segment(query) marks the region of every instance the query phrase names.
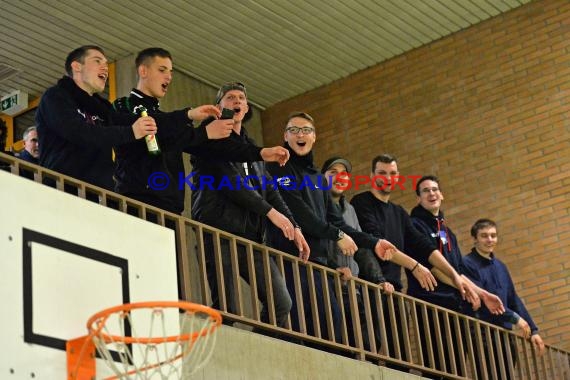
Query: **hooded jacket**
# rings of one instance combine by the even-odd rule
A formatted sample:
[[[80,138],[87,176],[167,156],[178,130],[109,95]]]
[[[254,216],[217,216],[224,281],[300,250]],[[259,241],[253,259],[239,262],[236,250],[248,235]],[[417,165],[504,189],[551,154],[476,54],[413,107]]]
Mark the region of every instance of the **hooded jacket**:
[[[268,221],[265,215],[274,208],[296,224],[290,211],[277,190],[270,185],[262,183],[266,180],[271,182],[271,178],[267,175],[264,162],[231,162],[225,161],[221,158],[205,158],[201,156],[193,156],[191,162],[193,167],[192,178],[192,218],[198,221],[260,243],[265,243],[266,231]],[[229,138],[232,142],[254,146],[254,142],[247,135],[246,129],[242,127],[239,135],[233,131]]]
[[[36,121],[40,150],[39,164],[44,167],[112,191],[113,187],[112,175],[114,168],[114,163],[112,159],[112,147],[135,141],[132,125],[137,118],[130,115],[123,115],[112,112],[111,104],[103,98],[96,94],[92,96],[77,86],[71,77],[63,76],[56,85],[48,89],[42,96],[36,115]]]
[[[460,249],[455,235],[445,223],[444,215],[441,210],[437,216],[435,216],[419,204],[411,210],[411,219],[414,226],[421,234],[429,238],[432,243],[439,250],[454,269],[460,274],[464,274],[465,270]],[[415,297],[446,308],[457,311],[465,309],[465,304],[457,290],[451,286],[439,281],[437,286],[434,291],[428,291],[423,289],[415,277],[408,271],[406,271],[408,283],[408,294]],[[422,261],[423,266],[430,264]]]

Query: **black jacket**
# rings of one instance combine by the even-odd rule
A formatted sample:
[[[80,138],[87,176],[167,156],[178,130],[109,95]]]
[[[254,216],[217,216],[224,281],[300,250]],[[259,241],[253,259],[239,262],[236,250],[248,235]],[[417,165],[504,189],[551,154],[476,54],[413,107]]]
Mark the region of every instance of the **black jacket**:
[[[437,217],[420,205],[418,205],[412,210],[411,215],[413,225],[420,233],[429,238],[433,245],[438,248],[443,255],[453,268],[460,274],[465,274],[462,256],[455,234],[446,226],[443,213],[441,210]],[[434,291],[427,291],[421,288],[420,284],[410,272],[406,271],[408,282],[408,294],[431,303],[457,311],[463,310],[466,306],[463,301],[458,291],[454,288],[440,281]],[[423,260],[421,264],[430,265]]]
[[[130,115],[123,115],[112,112],[112,108],[110,103],[96,94],[91,96],[77,86],[73,80],[66,76],[59,80],[57,84],[46,91],[42,97],[36,115],[36,121],[40,150],[39,164],[42,166],[107,189],[113,190],[112,174],[114,169],[114,163],[112,159],[112,147],[135,141],[131,124],[137,119]]]
[[[319,171],[313,164],[313,157],[312,152],[305,156],[299,156],[285,143],[286,148],[290,151],[291,158],[283,168],[274,162],[267,165],[269,171],[276,179],[279,184],[279,190],[283,198],[292,212],[295,219],[302,229],[304,236],[311,249],[310,260],[327,266],[334,267],[334,263],[329,263],[328,258],[329,240],[336,241],[340,230],[351,236],[358,246],[374,249],[378,240],[367,234],[360,232],[346,224],[339,207],[335,207],[330,197],[326,181]],[[292,254],[296,254],[296,248],[293,243],[271,228],[272,245],[276,248]]]
[[[266,171],[264,162],[229,162],[219,158],[192,156],[191,161],[193,169],[192,176],[192,218],[198,221],[257,242],[265,243],[266,229],[267,224],[271,224],[265,216],[273,208],[286,216],[295,224],[292,214],[281,197],[277,189],[270,185],[263,183],[265,178],[271,183],[271,179]],[[229,138],[232,142],[254,146],[254,142],[247,135],[246,129],[242,127],[239,135],[233,131]],[[248,180],[247,176],[253,177]]]
[[[158,125],[157,140],[161,149],[161,154],[156,156],[149,154],[144,139],[128,144],[116,147],[117,167],[115,173],[115,191],[166,210],[176,213],[181,213],[184,209],[185,192],[187,185],[184,180],[186,176],[183,161],[183,152],[230,160],[247,160],[256,161],[261,160],[259,147],[235,142],[228,139],[208,140],[205,128],[206,123],[202,123],[197,129],[193,127],[187,117],[187,109],[168,113],[162,112],[159,108],[159,101],[155,97],[148,96],[134,88],[128,97],[124,97],[116,100],[113,105],[117,111],[129,114],[140,115],[139,105],[147,109],[148,114],[156,119]],[[164,189],[156,190],[149,185],[149,179],[153,173],[164,173],[169,180]]]
[[[23,150],[17,157],[25,161],[35,164],[39,164],[39,159],[35,157],[30,153],[26,150]]]

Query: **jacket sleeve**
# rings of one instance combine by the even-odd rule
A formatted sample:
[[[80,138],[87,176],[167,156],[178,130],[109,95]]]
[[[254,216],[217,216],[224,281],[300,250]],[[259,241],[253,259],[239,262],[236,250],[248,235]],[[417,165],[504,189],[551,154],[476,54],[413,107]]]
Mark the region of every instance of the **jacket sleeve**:
[[[363,279],[377,284],[381,283],[386,282],[384,275],[378,260],[375,255],[371,250],[365,248],[361,248],[355,253],[354,258],[358,264],[360,271],[359,277],[363,278]]]
[[[465,255],[462,259],[462,267],[464,271],[464,274],[479,287],[483,288],[482,283],[482,281],[477,268],[473,266],[469,259]]]
[[[206,126],[215,119],[211,117],[203,121],[198,128],[202,130],[205,137],[201,142],[193,142],[191,138],[185,137],[185,143],[183,149],[185,152],[209,159],[214,159],[226,161],[245,162],[254,162],[263,160],[260,153],[263,149],[250,142],[242,142],[229,138],[211,140],[207,138]]]
[[[348,225],[345,221],[343,217],[341,209],[337,206],[333,204],[333,202],[328,193],[325,193],[327,208],[327,220],[347,234],[354,240],[357,246],[366,248],[374,250],[375,247],[379,239],[374,237],[369,234],[360,231]]]
[[[332,240],[336,240],[338,235],[339,229],[330,223],[324,221],[316,215],[308,204],[304,200],[300,191],[296,189],[289,189],[279,186],[279,191],[283,199],[289,208],[305,235],[309,235],[320,238],[324,238]],[[287,164],[281,167],[276,164],[272,163],[267,166],[269,171],[278,180],[285,177],[294,179],[295,177]]]
[[[213,180],[214,191],[218,191],[222,193],[230,200],[241,207],[257,214],[264,216],[271,210],[272,206],[256,191],[252,189],[248,189],[242,181],[243,177],[239,171],[228,162],[217,161],[206,164],[202,158],[200,159],[204,164],[204,168],[208,169],[201,174],[211,176]],[[235,181],[240,181],[239,187]]]
[[[55,134],[63,139],[85,147],[93,147],[106,148],[131,142],[136,140],[131,125],[107,125],[98,127],[86,123],[83,117],[79,113],[77,109],[77,105],[71,97],[53,88],[45,93],[41,100],[38,111],[45,124],[46,132]],[[132,122],[136,121],[136,117],[131,117]]]
[[[157,135],[160,146],[164,146],[166,151],[171,150],[175,150],[181,147],[184,149],[201,145],[208,141],[206,130],[204,126],[194,127],[187,115],[188,109],[169,112],[159,112],[152,115],[156,122],[158,129]]]
[[[266,194],[267,202],[272,205],[275,209],[281,213],[291,221],[294,226],[299,226],[294,217],[293,214],[281,196],[279,190],[272,185],[274,179],[268,174],[270,173],[265,172],[265,177],[268,184],[266,187]]]
[[[413,257],[423,265],[427,267],[432,267],[428,260],[429,256],[421,255],[416,254],[413,250],[415,246],[412,240],[414,236],[406,234],[405,237],[405,249],[408,254]],[[419,219],[411,217],[410,219],[414,228],[415,228],[418,233],[429,240],[427,237],[431,232],[424,222]]]
[[[530,315],[524,304],[516,292],[512,279],[506,267],[507,266],[503,266],[505,275],[508,279],[508,286],[509,288],[507,305],[505,305],[505,310],[511,310],[516,313],[526,321],[531,329],[531,334],[535,334],[538,332],[538,328],[533,320]],[[507,312],[504,313],[507,314]]]
[[[429,240],[426,236],[422,234],[414,227],[408,214],[402,209],[403,217],[405,225],[405,248],[409,256],[423,263],[429,264],[428,268],[432,267],[428,260],[432,252],[437,249],[434,243]]]

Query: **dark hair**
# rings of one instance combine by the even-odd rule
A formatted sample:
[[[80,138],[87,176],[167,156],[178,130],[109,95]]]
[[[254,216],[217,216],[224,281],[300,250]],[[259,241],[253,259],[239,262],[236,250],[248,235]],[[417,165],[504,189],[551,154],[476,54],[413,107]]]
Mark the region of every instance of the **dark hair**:
[[[158,56],[162,58],[169,58],[172,62],[172,57],[169,51],[162,48],[156,47],[150,47],[152,48],[147,48],[139,52],[135,60],[135,67],[137,68],[143,64],[147,64],[148,60]]]
[[[396,157],[390,154],[385,153],[375,157],[372,161],[372,169],[371,171],[373,174],[376,168],[376,164],[379,162],[390,164],[390,163],[394,162],[398,163]]]
[[[430,180],[437,183],[440,190],[441,190],[440,182],[438,177],[434,175],[428,175],[421,177],[417,183],[415,191],[418,196],[420,195],[420,184],[425,181],[428,180]]]
[[[477,234],[479,230],[491,227],[497,227],[496,223],[493,220],[484,218],[476,221],[473,226],[472,226],[470,231],[471,235],[473,238],[477,238]]]
[[[84,59],[87,54],[89,50],[95,50],[99,51],[103,56],[105,54],[102,48],[98,46],[94,45],[85,45],[76,49],[69,53],[66,59],[65,64],[65,70],[68,76],[72,77],[72,70],[71,66],[72,62],[77,61],[83,64],[84,63]]]
[[[312,116],[311,116],[307,113],[299,111],[295,111],[295,112],[290,113],[287,119],[287,123],[293,118],[297,117],[302,118],[309,121],[313,124],[314,124],[314,120]]]

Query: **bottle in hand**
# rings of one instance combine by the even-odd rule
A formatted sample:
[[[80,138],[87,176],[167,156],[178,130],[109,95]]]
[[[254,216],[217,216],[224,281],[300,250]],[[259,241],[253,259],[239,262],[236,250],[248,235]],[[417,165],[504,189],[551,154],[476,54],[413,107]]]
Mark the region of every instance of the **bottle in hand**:
[[[155,135],[145,135],[145,140],[149,154],[152,155],[159,155],[161,152],[157,139]],[[142,117],[147,117],[148,115],[147,110],[143,107],[139,115]]]

